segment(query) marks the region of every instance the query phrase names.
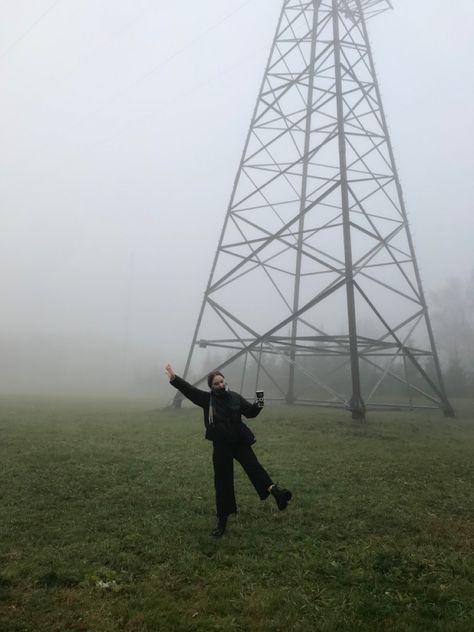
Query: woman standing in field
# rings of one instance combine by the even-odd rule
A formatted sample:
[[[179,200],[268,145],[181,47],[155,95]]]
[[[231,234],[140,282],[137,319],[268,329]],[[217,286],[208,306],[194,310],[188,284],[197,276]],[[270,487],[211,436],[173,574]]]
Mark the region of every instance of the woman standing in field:
[[[164,368],[171,385],[178,389],[189,400],[203,409],[206,432],[205,438],[213,442],[213,461],[217,516],[217,527],[211,532],[216,538],[225,534],[228,516],[237,512],[234,487],[233,460],[235,459],[240,463],[262,500],[270,495],[274,497],[279,510],[284,510],[292,496],[291,492],[274,484],[269,475],[260,463],[251,447],[255,440],[253,433],[243,422],[241,417],[254,418],[261,412],[263,401],[250,403],[239,394],[229,390],[221,371],[212,371],[207,378],[210,391],[200,390],[176,375],[170,364]]]

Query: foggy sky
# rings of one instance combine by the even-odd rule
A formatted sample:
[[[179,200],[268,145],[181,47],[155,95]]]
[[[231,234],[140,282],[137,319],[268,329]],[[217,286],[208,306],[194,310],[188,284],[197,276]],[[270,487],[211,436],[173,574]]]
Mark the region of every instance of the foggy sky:
[[[52,339],[63,340],[62,371],[80,347],[93,366],[100,364],[99,351],[110,340],[109,368],[120,363],[129,368],[161,366],[170,361],[181,370],[188,349],[281,6],[280,0],[185,0],[179,3],[149,0],[0,0],[0,146],[0,233],[1,297],[0,340],[23,341],[15,375],[26,374],[22,387],[27,390],[42,367],[41,357],[28,358],[28,341],[41,340],[41,353],[46,353]],[[393,0],[394,9],[368,23],[372,47],[424,287],[429,294],[452,276],[467,276],[474,267],[473,158],[473,44],[474,8],[471,0],[456,0],[450,6],[440,0]]]

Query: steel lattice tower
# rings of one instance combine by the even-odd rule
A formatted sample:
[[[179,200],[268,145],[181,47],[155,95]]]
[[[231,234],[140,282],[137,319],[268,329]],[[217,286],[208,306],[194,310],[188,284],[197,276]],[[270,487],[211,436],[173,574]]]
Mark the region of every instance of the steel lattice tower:
[[[366,25],[368,19],[392,7],[388,0],[284,0],[275,36],[249,130],[183,375],[198,385],[211,368],[225,369],[249,396],[258,383],[272,399],[295,403],[347,407],[357,419],[370,407],[441,407],[446,414],[453,414],[445,390],[379,90]]]

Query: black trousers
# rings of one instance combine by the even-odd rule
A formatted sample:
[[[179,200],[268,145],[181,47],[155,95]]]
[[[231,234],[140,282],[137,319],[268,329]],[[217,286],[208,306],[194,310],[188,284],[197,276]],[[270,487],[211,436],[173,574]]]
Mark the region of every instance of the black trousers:
[[[233,464],[234,458],[240,463],[256,490],[259,496],[263,500],[269,496],[268,487],[273,484],[270,477],[258,460],[250,445],[235,443],[213,442],[214,483],[216,496],[216,507],[218,516],[227,516],[237,511],[234,486],[234,475]]]

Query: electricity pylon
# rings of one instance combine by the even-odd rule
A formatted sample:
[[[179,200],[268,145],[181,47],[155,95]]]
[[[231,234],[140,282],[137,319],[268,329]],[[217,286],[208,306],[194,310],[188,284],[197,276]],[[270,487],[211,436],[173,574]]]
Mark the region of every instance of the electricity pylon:
[[[367,31],[367,20],[391,7],[389,0],[285,0],[250,126],[183,375],[198,385],[209,369],[218,368],[232,373],[244,393],[264,384],[269,398],[294,403],[347,407],[357,419],[372,407],[439,407],[452,414],[445,390],[381,99]]]

